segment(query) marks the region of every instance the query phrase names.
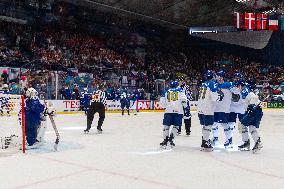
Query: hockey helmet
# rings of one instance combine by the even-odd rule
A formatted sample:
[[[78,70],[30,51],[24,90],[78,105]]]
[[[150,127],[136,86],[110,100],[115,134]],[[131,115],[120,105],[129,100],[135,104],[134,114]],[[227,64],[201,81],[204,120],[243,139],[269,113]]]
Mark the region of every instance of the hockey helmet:
[[[244,79],[243,75],[241,74],[242,73],[236,72],[233,77],[233,79],[236,83],[237,82]]]
[[[38,99],[38,92],[33,88],[28,88],[26,92],[26,97],[32,99]]]
[[[211,70],[207,70],[204,75],[204,77],[208,80],[209,80],[213,79],[214,75],[213,71]]]
[[[174,80],[171,80],[170,83],[170,88],[175,88],[179,85],[178,81]]]
[[[217,72],[216,75],[223,78],[225,77],[225,71],[223,70],[221,70]]]

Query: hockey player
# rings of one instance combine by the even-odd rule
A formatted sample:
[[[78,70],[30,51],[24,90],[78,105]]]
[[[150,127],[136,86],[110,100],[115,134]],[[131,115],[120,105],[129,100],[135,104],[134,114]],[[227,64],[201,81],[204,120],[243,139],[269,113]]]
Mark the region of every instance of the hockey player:
[[[216,79],[218,84],[218,88],[221,90],[224,95],[224,96],[217,101],[215,106],[214,113],[214,124],[212,128],[213,134],[213,141],[212,145],[216,145],[218,142],[218,134],[219,136],[218,129],[218,124],[221,124],[224,130],[225,135],[226,139],[224,146],[226,148],[232,148],[232,132],[230,126],[229,128],[228,120],[230,111],[230,107],[232,96],[231,91],[230,91],[233,86],[233,82],[225,82],[224,77],[225,79],[225,72],[222,70],[216,73]]]
[[[42,118],[43,112],[44,114],[45,106],[42,104],[41,104],[38,98],[38,92],[33,88],[28,88],[26,92],[25,111],[25,120],[26,126],[25,124],[26,130],[26,138],[28,146],[36,146],[39,141],[37,141],[37,136],[38,130],[41,124]]]
[[[99,90],[94,91],[93,95],[92,96],[91,104],[87,112],[87,127],[84,131],[85,133],[89,133],[89,131],[91,128],[92,123],[94,118],[95,113],[97,113],[98,111],[99,117],[97,128],[98,135],[99,134],[101,134],[103,130],[101,128],[105,118],[105,108],[106,98],[106,94],[103,90],[103,86],[99,86],[98,89]]]
[[[212,71],[208,70],[205,75],[206,79],[206,81],[202,83],[201,89],[200,90],[199,97],[197,105],[199,119],[202,127],[202,139],[201,150],[204,151],[212,151],[213,149],[210,139],[210,135],[213,123],[214,123],[214,110],[216,102],[224,97],[224,94],[218,89],[217,84],[213,79],[214,79],[214,75]]]
[[[248,133],[249,131],[255,143],[253,149],[252,148],[253,153],[255,153],[261,149],[263,147],[260,138],[260,136],[257,130],[259,128],[261,119],[262,119],[263,114],[262,109],[260,105],[260,101],[258,95],[254,92],[252,92],[250,88],[245,82],[241,81],[240,84],[241,94],[241,98],[244,99],[247,106],[247,108],[245,113],[243,119],[241,119],[241,131],[243,144],[237,147],[242,151],[249,150],[250,150],[250,142]]]
[[[124,109],[126,108],[129,116],[130,114],[130,110],[129,112],[130,105],[130,101],[129,96],[127,96],[125,92],[121,95],[120,104],[121,102],[122,116],[124,115]]]
[[[182,88],[179,87],[177,81],[170,81],[170,89],[166,90],[165,97],[161,97],[160,102],[163,107],[165,107],[165,112],[163,122],[164,127],[163,132],[163,139],[164,139],[160,144],[161,148],[166,148],[167,145],[169,141],[169,143],[171,147],[175,147],[174,140],[174,139],[177,134],[179,127],[181,127],[182,123],[183,113],[184,113],[183,108],[187,106],[187,100]],[[170,128],[173,124],[173,127],[170,134]]]
[[[230,112],[228,120],[228,123],[232,133],[236,126],[237,119],[237,117],[240,122],[242,119],[246,110],[246,106],[245,101],[242,97],[241,99],[241,92],[239,89],[239,82],[244,79],[243,78],[242,74],[241,74],[237,72],[237,73],[234,74],[234,78],[233,79],[234,85],[232,89],[231,90],[232,94],[232,98],[230,108]]]
[[[181,78],[179,83],[181,88],[183,89],[183,91],[185,94],[187,98],[187,105],[184,109],[184,118],[183,116],[185,127],[187,137],[188,136],[190,135],[191,131],[191,121],[190,106],[189,102],[191,98],[191,93],[190,89],[188,85],[186,85],[185,80],[182,78]],[[181,127],[179,127],[178,135],[181,134]]]
[[[92,96],[88,91],[88,88],[84,88],[83,91],[82,93],[81,91],[80,104],[80,109],[85,112],[86,116],[87,114],[88,108],[89,108]]]

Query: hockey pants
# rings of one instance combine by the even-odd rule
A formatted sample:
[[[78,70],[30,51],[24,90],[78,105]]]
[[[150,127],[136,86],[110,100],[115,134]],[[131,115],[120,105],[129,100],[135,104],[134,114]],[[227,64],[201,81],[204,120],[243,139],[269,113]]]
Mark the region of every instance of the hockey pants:
[[[105,118],[105,107],[103,103],[93,102],[90,106],[88,111],[87,114],[87,130],[91,129],[91,127],[94,117],[95,113],[98,113],[99,114],[99,118],[97,128],[100,129],[101,129],[103,123]]]

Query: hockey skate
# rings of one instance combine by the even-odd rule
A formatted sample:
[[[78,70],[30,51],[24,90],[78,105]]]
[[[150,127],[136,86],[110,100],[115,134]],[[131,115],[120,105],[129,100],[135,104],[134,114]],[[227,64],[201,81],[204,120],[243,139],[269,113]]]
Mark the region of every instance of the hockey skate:
[[[213,148],[211,144],[211,142],[209,139],[208,141],[202,140],[202,143],[200,151],[209,152],[213,151]]]
[[[28,144],[27,149],[36,149],[43,145],[42,143],[36,140],[36,141],[33,145],[29,145]]]
[[[259,151],[263,146],[261,141],[259,137],[255,144],[252,150],[253,153],[255,153]]]
[[[214,137],[212,141],[212,146],[217,146],[219,143],[218,137]]]
[[[90,129],[85,129],[84,132],[84,134],[88,134]]]
[[[103,129],[102,131],[101,127],[98,126],[97,129],[97,134],[102,134]]]
[[[243,144],[239,146],[238,147],[239,150],[242,151],[250,151],[250,140],[246,141],[245,140],[244,144]]]
[[[228,139],[224,144],[224,146],[226,149],[233,148],[232,142],[232,138]]]
[[[168,141],[168,137],[165,138],[167,139],[165,139],[160,143],[160,147],[163,149],[167,149],[166,148]]]

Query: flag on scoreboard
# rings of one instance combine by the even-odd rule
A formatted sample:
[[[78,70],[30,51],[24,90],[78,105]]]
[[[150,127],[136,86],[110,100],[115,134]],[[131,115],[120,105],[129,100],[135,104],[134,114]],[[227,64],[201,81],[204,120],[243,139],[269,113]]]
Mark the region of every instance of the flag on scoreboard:
[[[283,30],[284,30],[284,16],[281,16],[280,21],[280,29]]]
[[[256,29],[255,28],[255,13],[245,13],[245,29],[252,30]]]
[[[244,14],[243,13],[235,12],[234,15],[234,24],[236,28],[240,29],[244,28]]]
[[[269,25],[268,23],[269,27],[269,30],[278,30],[279,29],[278,20],[278,16],[276,15],[271,15],[269,18]]]
[[[266,30],[267,28],[267,20],[268,18],[266,14],[259,13],[256,15],[257,19],[256,23],[257,27],[255,27],[259,30]]]

